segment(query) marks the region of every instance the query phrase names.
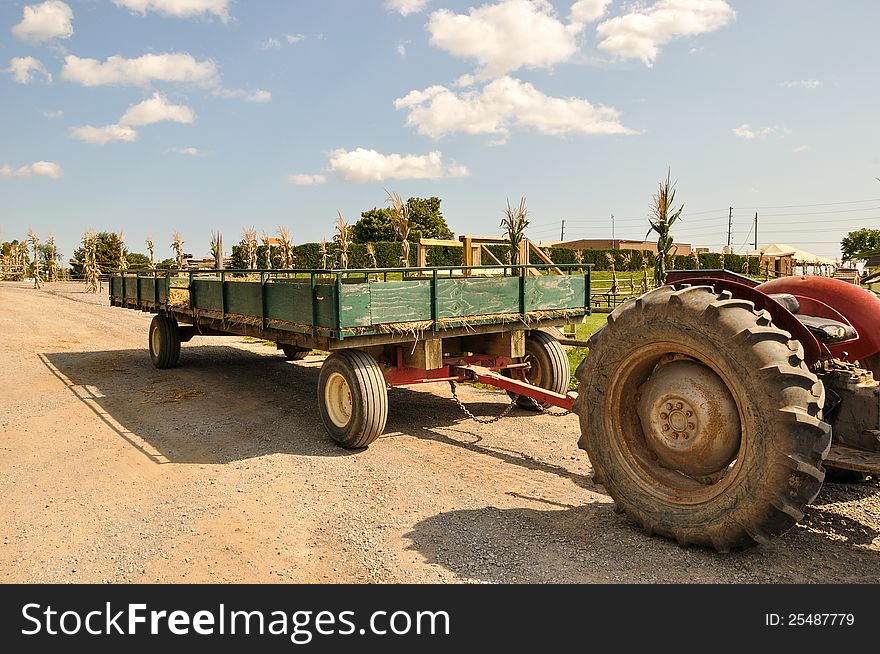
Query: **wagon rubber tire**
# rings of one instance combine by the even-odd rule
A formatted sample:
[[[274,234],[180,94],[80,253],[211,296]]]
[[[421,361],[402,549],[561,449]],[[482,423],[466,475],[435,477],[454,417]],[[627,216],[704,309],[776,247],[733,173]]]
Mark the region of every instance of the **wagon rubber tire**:
[[[305,359],[311,352],[311,349],[298,347],[298,346],[282,344],[281,349],[286,360],[291,361],[297,361]]]
[[[802,344],[773,325],[769,313],[756,310],[753,303],[733,298],[729,292],[718,293],[710,286],[662,287],[619,307],[609,315],[608,322],[590,339],[589,354],[577,369],[581,392],[574,407],[579,416],[582,435],[578,444],[588,452],[596,481],[603,484],[619,510],[650,533],[675,539],[682,545],[702,545],[722,551],[769,541],[770,537],[786,532],[803,517],[803,508],[817,496],[826,475],[822,463],[831,443],[830,427],[821,418],[825,387],[804,365]],[[638,413],[645,388],[652,398],[649,379],[660,377],[658,370],[676,357],[716,378],[733,408],[733,419],[725,422],[737,434],[732,459],[724,459],[716,474],[701,477],[663,466],[665,450],[652,445],[658,431]],[[697,437],[712,443],[719,431],[697,429]],[[670,392],[679,392],[683,382],[663,387]]]
[[[173,317],[162,315],[156,315],[152,320],[149,330],[148,346],[152,363],[157,369],[166,369],[174,367],[178,364],[181,350],[181,343],[180,332],[177,320]]]
[[[561,344],[553,337],[542,331],[532,331],[527,333],[525,340],[525,348],[526,356],[523,360],[531,363],[532,367],[526,374],[526,381],[541,388],[561,394],[566,394],[569,388],[571,371],[568,358]],[[536,401],[524,396],[519,396],[515,403],[522,409],[533,411],[539,411],[551,405]],[[510,398],[517,394],[508,391]]]
[[[386,382],[378,363],[366,353],[356,350],[343,350],[331,354],[325,361],[320,369],[318,383],[318,400],[321,418],[326,430],[339,446],[350,449],[365,448],[381,435],[385,428],[388,412],[388,398]]]

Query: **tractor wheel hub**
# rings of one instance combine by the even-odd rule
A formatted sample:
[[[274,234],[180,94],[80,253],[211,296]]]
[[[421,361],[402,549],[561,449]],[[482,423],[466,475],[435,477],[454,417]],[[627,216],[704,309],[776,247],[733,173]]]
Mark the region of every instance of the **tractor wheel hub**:
[[[741,425],[736,403],[723,380],[710,368],[692,359],[678,359],[657,368],[652,375],[640,388],[637,410],[647,445],[662,466],[696,477],[710,476],[723,470],[735,459],[741,440]]]

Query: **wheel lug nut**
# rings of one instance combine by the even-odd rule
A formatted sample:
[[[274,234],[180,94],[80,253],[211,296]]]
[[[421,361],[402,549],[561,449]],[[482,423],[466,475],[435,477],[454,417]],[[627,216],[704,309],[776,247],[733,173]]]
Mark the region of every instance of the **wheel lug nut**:
[[[688,417],[692,417],[693,416],[693,412],[689,410],[686,412],[686,416]]]
[[[671,411],[675,407],[673,407],[672,403],[667,403],[666,408]]]
[[[683,404],[682,402],[678,402],[676,405],[676,409],[680,410],[683,409]]]
[[[662,430],[665,432],[669,431],[669,425],[665,424],[662,426]]]
[[[662,412],[661,415],[661,419],[665,420],[668,419],[668,415],[666,412]]]
[[[693,423],[688,423],[688,430],[693,431],[695,428],[695,424]]]

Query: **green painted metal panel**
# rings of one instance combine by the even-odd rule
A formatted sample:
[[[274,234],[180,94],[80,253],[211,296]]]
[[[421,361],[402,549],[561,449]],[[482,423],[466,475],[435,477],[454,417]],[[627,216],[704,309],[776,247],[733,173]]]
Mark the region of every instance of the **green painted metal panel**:
[[[250,282],[226,281],[226,314],[232,313],[242,315],[260,317],[262,312],[261,287],[261,282]],[[201,307],[201,298],[199,302]]]
[[[308,282],[270,282],[266,283],[266,306],[267,318],[271,319],[310,325],[312,320],[312,312],[311,289]]]
[[[193,284],[193,295],[196,309],[215,311],[219,312],[223,310],[223,303],[221,293],[221,285],[219,280],[206,280],[194,279]]]
[[[326,327],[335,329],[337,324],[336,320],[337,314],[337,293],[335,284],[317,284],[315,290],[315,299],[317,311],[317,322],[318,326]]]
[[[137,277],[125,277],[124,280],[125,289],[124,294],[127,299],[136,299],[137,295]]]
[[[490,278],[473,278],[437,279],[437,293],[440,318],[494,314],[519,313],[519,287],[520,279],[516,277],[494,277]]]
[[[154,279],[151,277],[142,277],[137,279],[141,301],[152,302],[156,302],[156,292]]]
[[[431,289],[429,280],[408,280],[404,281],[374,282],[370,284],[370,312],[371,324],[392,323],[431,320]]]
[[[526,278],[525,298],[527,311],[540,311],[556,309],[569,309],[580,308],[584,307],[585,291],[585,278],[581,276],[571,276],[547,275],[543,276]]]
[[[371,325],[371,285],[367,283],[343,283],[339,307],[342,327],[359,327]]]

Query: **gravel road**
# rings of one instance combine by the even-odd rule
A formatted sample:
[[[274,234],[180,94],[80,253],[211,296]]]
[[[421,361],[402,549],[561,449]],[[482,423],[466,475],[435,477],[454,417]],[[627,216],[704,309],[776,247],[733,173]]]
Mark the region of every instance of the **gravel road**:
[[[26,284],[2,283],[0,291],[0,582],[642,582],[753,583],[808,582],[856,583],[880,581],[880,484],[827,485],[798,527],[766,546],[725,555],[650,538],[613,511],[610,498],[591,481],[589,460],[577,447],[578,419],[533,415],[518,410],[496,425],[482,426],[464,419],[445,386],[391,390],[388,432],[366,451],[354,453],[335,448],[320,426],[315,394],[320,356],[289,364],[269,345],[242,338],[198,338],[183,346],[182,367],[155,371],[145,348],[150,315],[108,307],[105,294],[89,295],[77,284],[51,284],[38,291]],[[480,416],[498,415],[508,401],[504,394],[462,386],[459,396]]]

